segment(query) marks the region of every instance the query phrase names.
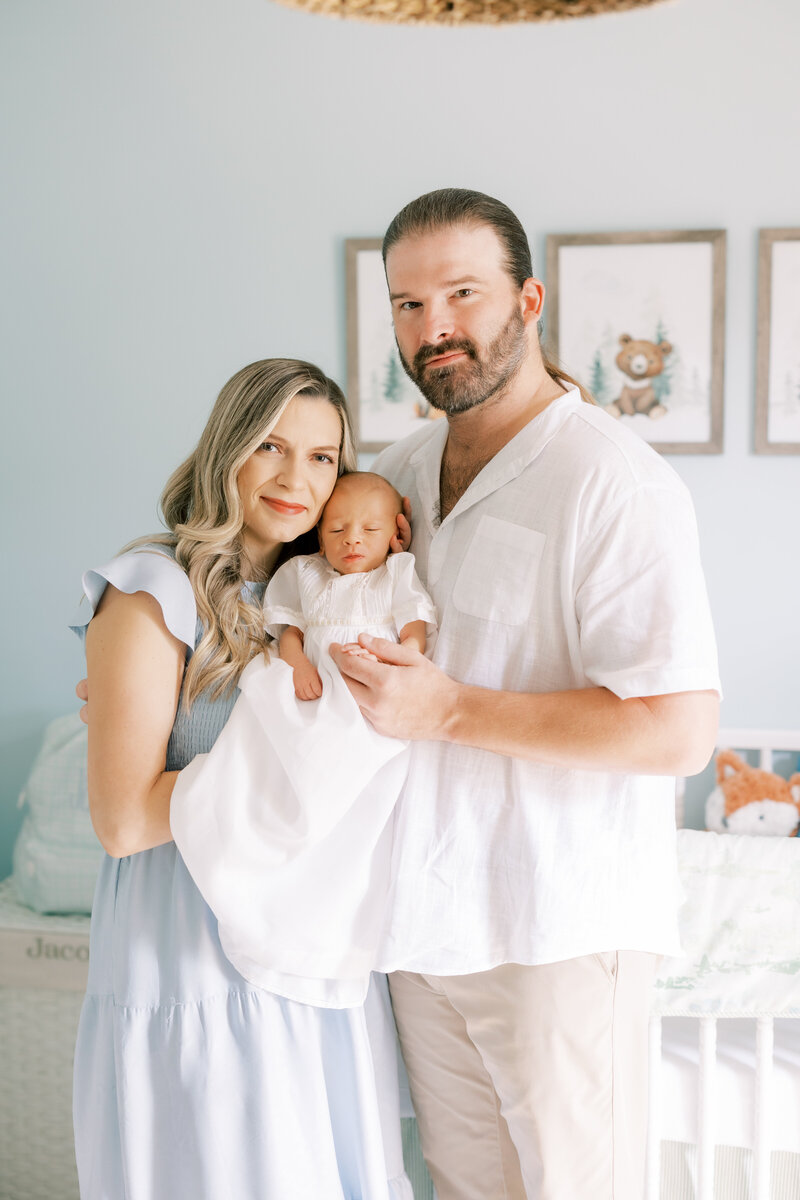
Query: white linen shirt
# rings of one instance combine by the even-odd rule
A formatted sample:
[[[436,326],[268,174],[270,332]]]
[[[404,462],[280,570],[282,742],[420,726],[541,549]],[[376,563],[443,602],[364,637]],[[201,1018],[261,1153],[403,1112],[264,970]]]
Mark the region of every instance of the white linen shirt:
[[[446,420],[437,421],[382,453],[373,467],[412,500],[416,569],[436,604],[441,624],[432,660],[451,676],[470,685],[521,692],[546,692],[604,686],[622,698],[719,688],[714,637],[699,556],[695,518],[688,491],[671,468],[641,439],[571,389],[537,416],[486,465],[441,524],[437,524],[441,456],[447,436]],[[548,766],[473,748],[437,742],[414,742],[407,783],[396,811],[391,913],[379,967],[446,975],[482,971],[506,962],[545,963],[611,949],[679,953],[673,779]]]

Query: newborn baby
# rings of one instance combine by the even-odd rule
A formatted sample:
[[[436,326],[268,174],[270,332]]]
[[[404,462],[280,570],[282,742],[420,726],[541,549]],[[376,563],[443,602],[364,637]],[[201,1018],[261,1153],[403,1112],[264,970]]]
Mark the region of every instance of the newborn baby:
[[[389,556],[390,542],[396,531],[396,516],[403,511],[401,495],[382,477],[369,471],[342,475],[324,509],[318,527],[320,555],[294,557],[276,572],[268,587],[265,602],[265,621],[268,631],[278,638],[280,658],[292,667],[295,695],[302,700],[317,699],[322,693],[322,681],[317,667],[330,642],[346,642],[347,653],[375,658],[354,639],[360,631],[410,645],[424,653],[426,646],[426,621],[434,620],[433,605],[415,574],[412,556],[406,553]]]
[[[368,655],[357,642],[360,633],[414,644],[422,652],[437,626],[434,606],[417,579],[411,553],[388,554],[402,500],[386,479],[370,473],[354,473],[340,478],[319,522],[320,554],[293,557],[275,573],[266,591],[264,626],[278,642],[280,657],[255,656],[239,678],[240,694],[230,718],[209,755],[198,755],[180,774],[171,801],[171,830],[185,863],[217,920],[222,948],[237,970],[253,984],[302,1003],[351,1008],[364,1002],[370,974],[380,959],[382,930],[390,899],[393,812],[407,772],[407,743],[379,735],[363,717],[327,650],[332,642],[347,645],[349,653]]]

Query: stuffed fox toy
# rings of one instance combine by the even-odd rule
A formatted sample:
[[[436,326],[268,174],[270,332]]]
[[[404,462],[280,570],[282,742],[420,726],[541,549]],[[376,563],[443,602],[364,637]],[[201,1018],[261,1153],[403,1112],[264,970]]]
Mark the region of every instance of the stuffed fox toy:
[[[708,831],[758,835],[796,835],[800,823],[800,773],[796,773],[788,780],[774,773],[752,767],[731,750],[723,750],[717,756],[717,786],[708,799],[706,805],[706,827]]]

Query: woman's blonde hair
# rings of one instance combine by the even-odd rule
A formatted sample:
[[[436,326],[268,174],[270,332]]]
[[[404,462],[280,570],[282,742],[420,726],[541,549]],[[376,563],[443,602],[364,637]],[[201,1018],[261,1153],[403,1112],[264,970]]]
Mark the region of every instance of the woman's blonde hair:
[[[297,396],[326,399],[339,413],[342,435],[338,465],[339,474],[356,466],[355,443],[344,396],[337,384],[311,363],[289,359],[268,359],[250,364],[236,373],[222,388],[195,450],[171,475],[161,496],[160,507],[169,533],[138,539],[132,546],[159,544],[173,547],[176,561],[186,571],[193,589],[203,633],[185,672],[182,696],[187,707],[205,690],[215,699],[234,686],[248,661],[267,644],[260,606],[243,595],[245,559],[242,537],[243,511],[236,480],[242,467],[279,420],[289,403]],[[291,544],[295,552],[308,548],[298,540]],[[287,546],[283,557],[291,556],[292,549]]]

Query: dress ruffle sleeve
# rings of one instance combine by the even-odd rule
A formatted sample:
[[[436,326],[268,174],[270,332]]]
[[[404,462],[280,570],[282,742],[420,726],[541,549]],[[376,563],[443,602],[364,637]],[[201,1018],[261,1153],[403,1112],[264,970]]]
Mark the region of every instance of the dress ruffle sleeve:
[[[306,627],[306,619],[303,612],[299,580],[299,558],[293,558],[281,566],[271,578],[267,587],[264,603],[264,618],[266,632],[277,641],[286,626],[290,625],[304,631]]]
[[[392,601],[392,616],[399,634],[405,625],[413,621],[422,620],[426,621],[426,632],[429,640],[437,630],[437,616],[435,606],[420,581],[416,573],[414,556],[406,551],[389,556],[386,564],[393,582]]]
[[[85,572],[82,579],[84,595],[70,627],[82,639],[108,584],[127,594],[143,591],[153,596],[160,605],[166,626],[172,634],[192,650],[195,644],[197,617],[196,604],[193,591],[187,575],[170,555],[155,550],[132,550],[118,556],[108,564]]]

